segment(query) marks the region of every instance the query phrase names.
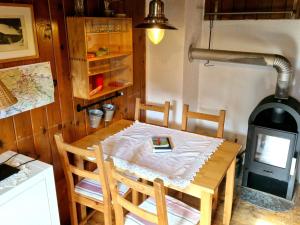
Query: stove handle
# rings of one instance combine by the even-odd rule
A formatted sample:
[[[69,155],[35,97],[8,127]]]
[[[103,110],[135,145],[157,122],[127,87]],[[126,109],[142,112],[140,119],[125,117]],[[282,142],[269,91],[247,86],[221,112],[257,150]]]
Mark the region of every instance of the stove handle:
[[[273,171],[267,170],[263,170],[264,172],[273,174]]]
[[[290,170],[290,176],[294,176],[296,167],[296,164],[297,158],[294,157],[293,156],[291,165]]]

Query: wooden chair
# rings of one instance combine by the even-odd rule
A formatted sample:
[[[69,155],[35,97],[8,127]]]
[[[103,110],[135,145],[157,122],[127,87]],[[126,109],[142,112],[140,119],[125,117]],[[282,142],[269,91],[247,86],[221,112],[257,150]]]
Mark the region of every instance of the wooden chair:
[[[209,121],[214,122],[218,124],[216,135],[217,138],[223,138],[224,131],[224,127],[226,111],[225,110],[221,110],[219,111],[219,115],[215,115],[202,113],[189,111],[189,105],[185,104],[183,107],[182,122],[182,130],[186,132],[187,128],[188,119],[191,118]],[[214,211],[217,207],[218,195],[218,188],[215,192],[213,199],[213,207]],[[179,194],[178,197],[181,198],[182,198],[182,194]]]
[[[189,118],[191,118],[209,121],[218,123],[218,126],[216,136],[218,138],[223,138],[224,130],[225,116],[226,112],[225,110],[221,110],[219,111],[219,115],[215,115],[202,113],[189,111],[189,105],[185,104],[183,107],[182,122],[182,130],[185,131],[187,130],[187,123]]]
[[[88,150],[79,148],[66,143],[65,143],[61,134],[56,134],[55,138],[58,149],[63,165],[63,167],[67,183],[69,202],[71,221],[72,225],[85,224],[92,215],[93,213],[79,219],[77,213],[77,205],[91,208],[93,209],[104,213],[104,217],[105,225],[112,225],[112,208],[110,192],[104,167],[103,155],[101,146],[93,146],[94,150]],[[71,158],[72,156],[85,160],[96,164],[97,169],[93,171],[73,165]],[[124,186],[120,187],[120,195],[127,195],[129,189]]]
[[[105,161],[105,166],[107,171],[110,175],[108,178],[114,206],[116,221],[116,225],[127,225],[146,224],[153,223],[161,225],[174,224],[179,225],[197,224],[200,220],[200,212],[197,210],[174,198],[165,195],[165,191],[163,181],[159,179],[155,179],[152,186],[143,183],[139,181],[129,179],[128,177],[121,172],[116,170],[112,161]],[[135,192],[144,194],[150,197],[139,205],[135,201],[132,203],[119,194],[118,185],[119,182],[123,183]],[[124,218],[124,213],[123,208],[130,212]]]
[[[163,106],[154,105],[148,104],[142,104],[140,98],[136,98],[135,112],[135,116],[134,118],[135,120],[139,120],[140,118],[140,110],[146,110],[160,112],[164,114],[163,121],[162,125],[166,127],[168,127],[169,117],[170,102],[168,101],[165,102]]]

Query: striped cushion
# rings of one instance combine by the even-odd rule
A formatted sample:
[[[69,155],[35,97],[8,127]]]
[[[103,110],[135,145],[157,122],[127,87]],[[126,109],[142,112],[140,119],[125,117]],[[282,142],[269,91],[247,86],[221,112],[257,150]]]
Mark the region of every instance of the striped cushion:
[[[197,224],[200,220],[200,212],[197,210],[178,200],[169,196],[166,196],[166,200],[168,219],[168,224],[171,225],[193,225]],[[125,220],[125,225],[151,225],[154,223],[151,223],[137,216],[132,213],[128,213]],[[154,198],[150,197],[140,205],[140,208],[152,213],[157,214],[156,208],[156,204]]]
[[[97,181],[92,179],[86,178],[82,180],[75,186],[75,192],[84,196],[95,199],[101,201],[103,201],[103,194],[101,184]],[[119,188],[119,192],[122,196],[123,195],[130,189],[128,187],[123,184],[120,183],[118,187]],[[134,180],[138,179],[131,176],[129,177],[132,179],[136,179]],[[93,171],[96,172],[97,172],[97,170]]]

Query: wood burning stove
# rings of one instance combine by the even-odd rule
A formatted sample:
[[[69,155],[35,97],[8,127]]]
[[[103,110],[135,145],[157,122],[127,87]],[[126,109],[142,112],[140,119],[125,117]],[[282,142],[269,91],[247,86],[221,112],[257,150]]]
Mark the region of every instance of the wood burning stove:
[[[300,105],[297,100],[289,96],[289,85],[293,75],[293,69],[291,64],[288,59],[281,55],[262,53],[233,51],[219,50],[211,50],[189,47],[189,57],[190,61],[195,59],[247,64],[266,66],[272,66],[277,72],[277,81],[275,95],[267,97],[261,101],[252,113],[249,119],[249,124],[246,150],[245,167],[243,179],[243,185],[249,187],[283,197],[290,200],[293,196],[298,160],[298,153],[300,149],[300,142],[298,138],[300,131]]]
[[[259,190],[291,200],[293,195],[296,177],[297,175],[298,153],[300,149],[300,141],[297,136],[300,132],[300,103],[295,99],[291,97],[287,99],[277,99],[272,95],[262,100],[250,115],[247,139],[245,165],[242,185],[244,186]]]

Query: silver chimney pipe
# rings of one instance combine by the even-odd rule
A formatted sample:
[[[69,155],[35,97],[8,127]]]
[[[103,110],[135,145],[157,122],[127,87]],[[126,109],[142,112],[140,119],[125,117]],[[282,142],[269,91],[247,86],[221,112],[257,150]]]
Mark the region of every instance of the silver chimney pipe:
[[[205,49],[197,48],[190,46],[188,56],[190,61],[195,59],[202,60],[207,60],[224,62],[237,63],[257,65],[266,66],[271,66],[275,68],[278,74],[275,94],[275,98],[282,99],[287,99],[289,96],[289,87],[290,81],[292,77],[293,72],[291,64],[286,58],[280,55],[274,54],[257,53],[249,52],[230,51],[220,50],[209,50]]]

